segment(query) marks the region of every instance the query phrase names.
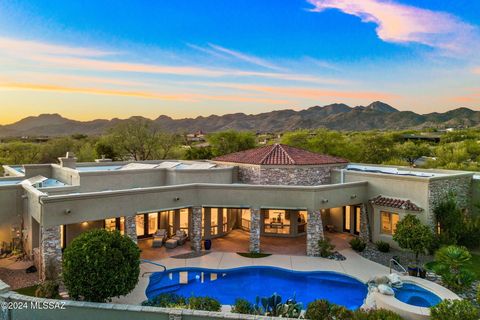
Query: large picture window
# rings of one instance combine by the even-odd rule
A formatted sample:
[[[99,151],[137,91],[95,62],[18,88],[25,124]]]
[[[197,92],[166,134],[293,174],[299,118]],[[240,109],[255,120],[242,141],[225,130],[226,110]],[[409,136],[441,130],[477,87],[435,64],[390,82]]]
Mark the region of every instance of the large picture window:
[[[285,210],[264,210],[264,233],[285,234],[290,234],[290,213]]]
[[[381,211],[381,233],[383,234],[392,235],[394,234],[396,230],[396,226],[399,220],[399,216],[398,213],[389,212],[383,211]]]

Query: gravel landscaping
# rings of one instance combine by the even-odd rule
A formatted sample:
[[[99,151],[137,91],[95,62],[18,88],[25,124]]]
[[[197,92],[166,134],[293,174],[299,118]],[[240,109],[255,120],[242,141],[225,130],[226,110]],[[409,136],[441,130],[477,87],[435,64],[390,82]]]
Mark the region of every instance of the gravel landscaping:
[[[396,260],[407,270],[408,265],[414,263],[414,256],[411,252],[397,250],[391,248],[389,252],[381,252],[377,250],[375,244],[369,243],[363,252],[358,253],[368,259],[388,267],[391,259],[395,257]],[[433,260],[433,256],[427,255],[421,255],[420,258],[420,265],[422,265]],[[395,265],[395,270],[400,272],[404,271],[399,268],[399,267]]]
[[[11,288],[13,290],[20,288],[29,287],[38,283],[39,281],[39,277],[38,272],[32,273],[28,273],[24,270],[14,269],[0,268],[0,279],[4,282],[8,284]]]

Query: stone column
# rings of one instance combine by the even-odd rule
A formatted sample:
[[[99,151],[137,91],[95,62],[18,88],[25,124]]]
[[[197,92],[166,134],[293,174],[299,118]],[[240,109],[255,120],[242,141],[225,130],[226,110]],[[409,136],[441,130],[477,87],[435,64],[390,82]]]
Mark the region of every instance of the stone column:
[[[251,214],[250,229],[250,243],[249,248],[250,252],[260,253],[260,236],[261,222],[260,224],[261,211],[259,208],[255,208],[251,207],[250,210]]]
[[[134,216],[125,216],[125,234],[129,237],[136,243],[138,243],[138,241],[136,229],[136,215],[132,215]]]
[[[368,213],[367,209],[367,205],[365,203],[360,206],[361,210],[360,215],[360,232],[359,236],[362,240],[366,242],[370,242],[370,230]]]
[[[42,280],[52,280],[57,279],[62,269],[62,260],[61,237],[60,226],[54,226],[50,227],[41,227],[41,242],[40,251],[41,273],[40,275]]]
[[[201,239],[202,241],[202,207],[193,207],[192,210],[192,231],[191,246],[192,250],[196,252],[200,252],[202,248]]]
[[[324,239],[324,235],[323,224],[321,215],[321,211],[308,210],[307,215],[307,237],[306,235],[307,255],[310,256],[319,256],[320,252],[318,242],[319,240]]]

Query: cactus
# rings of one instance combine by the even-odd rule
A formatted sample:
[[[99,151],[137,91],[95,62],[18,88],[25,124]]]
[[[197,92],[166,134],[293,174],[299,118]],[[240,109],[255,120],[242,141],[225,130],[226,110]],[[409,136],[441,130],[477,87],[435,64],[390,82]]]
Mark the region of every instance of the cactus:
[[[303,303],[296,303],[295,296],[289,299],[284,303],[282,303],[282,297],[275,292],[272,296],[268,297],[256,297],[256,302],[254,306],[254,311],[256,315],[263,315],[277,317],[298,318],[302,311]],[[262,306],[259,305],[260,302]]]

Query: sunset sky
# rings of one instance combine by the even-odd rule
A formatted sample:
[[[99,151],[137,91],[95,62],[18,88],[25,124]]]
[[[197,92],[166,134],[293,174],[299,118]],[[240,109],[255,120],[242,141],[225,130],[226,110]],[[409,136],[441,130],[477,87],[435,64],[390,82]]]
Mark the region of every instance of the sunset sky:
[[[401,0],[397,1],[375,0],[187,0],[181,1],[153,0],[99,0],[69,1],[11,0],[0,2],[0,124],[10,123],[27,116],[43,113],[59,113],[66,117],[82,120],[140,115],[153,118],[163,114],[176,118],[240,112],[255,113],[288,108],[299,109],[339,102],[355,105],[365,105],[377,99],[386,102],[401,110],[411,110],[419,113],[442,112],[459,106],[480,110],[480,1],[464,0]]]

